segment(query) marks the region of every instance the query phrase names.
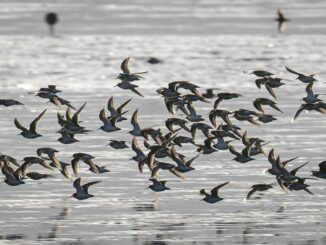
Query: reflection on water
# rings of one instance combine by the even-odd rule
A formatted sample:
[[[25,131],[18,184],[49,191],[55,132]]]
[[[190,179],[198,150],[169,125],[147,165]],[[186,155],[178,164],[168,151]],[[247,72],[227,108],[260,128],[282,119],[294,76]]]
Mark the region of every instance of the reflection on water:
[[[57,238],[57,234],[59,230],[60,226],[61,225],[56,225],[47,233],[38,234],[38,240],[52,240],[56,238]]]
[[[8,234],[4,235],[0,235],[0,240],[17,240],[24,239],[25,237],[25,235],[23,234]]]
[[[159,202],[159,199],[158,198],[154,200],[153,203],[144,203],[136,204],[133,208],[134,211],[137,212],[149,212],[147,211],[151,212],[157,210],[157,206]]]

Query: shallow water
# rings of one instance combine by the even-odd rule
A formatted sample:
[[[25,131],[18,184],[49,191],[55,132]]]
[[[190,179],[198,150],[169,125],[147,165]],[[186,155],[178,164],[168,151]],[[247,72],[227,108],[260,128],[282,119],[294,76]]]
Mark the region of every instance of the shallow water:
[[[65,179],[55,170],[51,179],[36,181],[28,180],[25,185],[12,187],[0,183],[0,244],[248,244],[326,244],[325,217],[326,204],[324,180],[309,181],[314,197],[304,192],[290,192],[285,195],[277,185],[262,194],[256,193],[252,201],[242,202],[251,185],[258,183],[276,183],[275,178],[262,172],[270,166],[265,156],[257,156],[255,161],[243,164],[232,161],[233,156],[226,151],[208,155],[201,155],[193,164],[196,170],[185,174],[186,180],[182,181],[169,173],[161,172],[162,178],[168,180],[167,185],[171,190],[156,194],[148,189],[150,172],[139,173],[135,162],[128,160],[134,155],[131,149],[117,151],[106,146],[111,139],[132,140],[128,132],[131,128],[130,120],[119,123],[123,131],[108,133],[97,130],[101,125],[98,116],[100,110],[105,107],[110,96],[114,96],[117,105],[131,97],[133,101],[126,107],[128,120],[135,109],[139,108],[139,120],[141,127],[163,125],[166,118],[170,117],[160,97],[155,94],[155,89],[176,80],[190,80],[204,88],[217,87],[223,92],[232,91],[243,94],[240,98],[222,102],[221,106],[226,109],[246,108],[253,109],[251,101],[258,97],[270,97],[266,90],[255,88],[253,76],[247,73],[254,69],[266,69],[281,77],[294,80],[295,76],[285,72],[284,65],[306,73],[320,73],[313,90],[320,94],[325,93],[325,37],[321,35],[297,35],[286,33],[277,36],[274,28],[270,35],[224,34],[201,37],[195,28],[190,36],[174,35],[172,31],[167,35],[126,35],[125,29],[120,35],[99,35],[102,25],[95,25],[94,33],[83,30],[65,35],[73,26],[60,27],[61,34],[54,38],[43,36],[41,26],[35,29],[33,34],[25,35],[23,26],[18,21],[17,32],[5,31],[1,26],[0,51],[0,98],[17,98],[26,105],[0,109],[1,152],[22,159],[26,156],[35,156],[37,147],[53,147],[60,151],[57,155],[59,159],[69,163],[74,152],[85,152],[94,155],[96,163],[107,166],[111,173],[98,175],[91,173],[81,164],[80,174],[83,182],[98,180],[103,181],[89,189],[96,197],[83,201],[78,201],[70,197],[74,192],[71,181]],[[318,163],[324,160],[326,143],[324,116],[315,112],[301,114],[294,123],[292,119],[305,94],[305,85],[297,81],[289,82],[276,91],[278,104],[284,113],[280,113],[267,108],[267,112],[275,115],[278,120],[268,124],[256,126],[241,121],[237,124],[251,136],[257,136],[271,142],[266,147],[267,152],[272,148],[284,159],[299,156],[298,160],[288,165],[290,169],[307,161],[311,162],[298,172],[300,176],[310,176],[312,170],[318,170]],[[80,142],[70,145],[63,145],[56,141],[59,135],[55,133],[59,128],[56,117],[57,112],[64,113],[65,108],[58,108],[35,96],[32,92],[48,84],[58,84],[63,92],[61,96],[77,107],[87,101],[87,105],[81,115],[82,125],[91,130],[89,134],[75,136]],[[145,80],[138,82],[140,92],[146,96],[142,98],[127,91],[114,87],[121,61],[131,55],[130,68],[136,71],[148,71]],[[49,108],[38,126],[43,137],[33,140],[22,138],[12,122],[16,116],[25,126],[45,108]],[[36,2],[26,9],[27,2],[9,1],[1,3],[8,8],[4,19],[10,15],[17,19],[16,12],[33,13],[44,11],[44,5]],[[208,190],[225,181],[231,182],[219,192],[225,200],[212,205],[200,201],[199,189],[204,188]],[[247,3],[225,1],[221,6],[239,6],[225,13],[234,14],[238,11],[247,17]],[[309,7],[306,14],[313,10],[316,17],[325,18],[322,14],[323,2],[315,1]],[[206,118],[213,104],[195,102],[198,112]],[[176,149],[189,158],[196,155],[194,147],[187,146]],[[159,1],[153,11],[177,15],[166,4],[161,11]],[[71,6],[77,14],[76,3],[72,5],[62,3],[46,6],[61,9]],[[162,60],[161,64],[151,65],[145,61],[150,57],[156,57]],[[288,6],[296,6],[291,13],[308,6],[290,1]],[[197,1],[208,9],[216,1]],[[134,6],[121,4],[115,12]],[[185,1],[175,1],[183,12]],[[33,170],[43,172],[47,171],[33,165]],[[134,7],[143,6],[145,2],[137,1]],[[78,7],[88,6],[86,1],[81,1]],[[198,132],[197,142],[201,142],[203,138]],[[235,143],[236,148],[240,150],[240,143]],[[35,24],[30,20],[25,26]],[[98,6],[107,3],[99,1]],[[114,9],[113,2],[108,9]],[[207,15],[203,21],[210,21]]]

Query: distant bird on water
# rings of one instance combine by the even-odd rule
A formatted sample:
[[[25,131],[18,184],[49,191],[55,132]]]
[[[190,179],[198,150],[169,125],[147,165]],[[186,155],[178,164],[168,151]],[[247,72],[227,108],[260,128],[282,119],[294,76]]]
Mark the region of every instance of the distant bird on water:
[[[285,28],[284,26],[284,22],[289,21],[289,19],[285,18],[283,13],[281,9],[278,9],[277,12],[278,17],[275,19],[274,20],[278,22],[278,30],[280,33],[284,32]]]
[[[58,24],[58,15],[56,13],[50,12],[45,15],[45,21],[49,26],[50,35],[53,36],[54,36],[55,32],[54,34],[54,26],[57,22]]]

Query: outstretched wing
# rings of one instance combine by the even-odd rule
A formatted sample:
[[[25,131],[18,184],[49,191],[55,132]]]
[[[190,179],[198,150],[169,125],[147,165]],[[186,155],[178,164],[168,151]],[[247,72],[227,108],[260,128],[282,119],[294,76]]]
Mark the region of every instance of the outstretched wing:
[[[303,164],[297,167],[290,171],[290,174],[295,176],[298,170],[303,167],[309,163],[309,161],[308,161]]]
[[[73,187],[75,188],[77,192],[83,193],[84,191],[84,190],[81,186],[81,178],[80,177],[76,179],[73,183]]]
[[[214,197],[219,197],[218,194],[218,190],[222,187],[228,184],[230,182],[228,181],[224,183],[217,186],[211,190],[211,195]]]
[[[124,74],[128,74],[129,76],[130,72],[128,65],[130,57],[127,57],[126,60],[125,58],[121,64],[121,68]]]
[[[101,182],[102,181],[93,181],[95,182],[90,182],[86,184],[85,183],[82,187],[84,191],[88,194],[88,189],[90,186]]]
[[[229,145],[229,149],[230,153],[235,154],[233,155],[238,156],[241,154],[231,145]]]
[[[133,114],[131,119],[131,123],[134,129],[136,130],[140,130],[140,127],[138,121],[138,109],[136,109],[136,110]]]
[[[284,16],[283,11],[282,13],[281,9],[278,9],[277,11],[278,17],[280,20],[284,20],[285,19]]]
[[[254,107],[258,110],[264,113],[264,111],[261,104],[259,100],[256,99],[253,103]]]
[[[110,120],[106,117],[105,113],[105,109],[104,108],[100,111],[99,115],[99,119],[106,125],[111,125]]]
[[[277,99],[276,95],[273,89],[273,88],[266,84],[265,83],[265,87],[270,94],[273,98]]]
[[[85,102],[78,110],[73,116],[72,119],[72,123],[73,121],[74,125],[79,126],[79,117],[81,112],[84,108],[86,106],[87,102]]]
[[[131,88],[131,92],[132,91],[138,95],[142,97],[144,97],[140,92],[135,89],[137,88]]]
[[[306,109],[306,106],[305,105],[301,105],[297,112],[296,113],[293,120],[297,120],[296,119],[300,114],[300,113]]]
[[[17,118],[15,118],[14,123],[17,128],[23,131],[27,131],[27,129],[19,122]]]
[[[255,193],[257,189],[256,188],[252,188],[248,193],[246,197],[246,200],[250,199],[251,196]]]
[[[34,133],[36,133],[36,129],[38,124],[40,120],[43,116],[45,113],[47,109],[45,109],[40,115],[31,122],[30,127],[30,131]]]
[[[303,74],[293,70],[294,69],[290,69],[290,68],[286,66],[285,69],[291,73],[298,75],[303,75]]]
[[[115,108],[114,109],[114,104],[113,97],[112,95],[108,101],[107,107],[111,114],[111,116],[113,116],[117,114],[117,112]]]
[[[129,99],[126,101],[117,108],[117,110],[116,110],[118,114],[121,114],[123,109],[132,99]]]
[[[201,154],[200,152],[199,154],[198,154],[194,157],[187,161],[186,161],[185,165],[188,166],[190,166],[194,160],[198,158]]]

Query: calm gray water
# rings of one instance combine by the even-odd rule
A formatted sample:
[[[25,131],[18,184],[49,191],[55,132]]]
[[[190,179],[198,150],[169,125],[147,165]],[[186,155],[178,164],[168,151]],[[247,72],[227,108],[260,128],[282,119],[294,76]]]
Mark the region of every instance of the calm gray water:
[[[204,88],[217,87],[221,91],[242,93],[241,98],[221,103],[224,109],[253,108],[251,101],[258,97],[270,97],[266,90],[256,88],[253,76],[246,73],[254,69],[266,69],[281,77],[294,80],[295,76],[285,72],[285,65],[306,73],[320,73],[313,90],[317,93],[326,93],[325,84],[325,5],[324,1],[267,1],[174,1],[168,5],[162,1],[135,1],[131,4],[126,1],[97,1],[95,5],[90,1],[67,2],[63,1],[2,1],[0,33],[0,98],[17,98],[26,105],[1,109],[0,126],[0,152],[20,158],[36,155],[37,147],[53,147],[60,151],[57,155],[61,161],[70,162],[73,152],[85,152],[94,155],[96,164],[107,166],[111,173],[98,175],[91,173],[82,164],[80,172],[83,182],[98,180],[103,181],[89,189],[95,197],[81,202],[70,197],[75,192],[72,183],[53,170],[51,179],[36,181],[28,180],[26,184],[16,187],[0,184],[0,244],[326,244],[325,220],[326,216],[325,180],[309,181],[313,197],[305,192],[290,192],[286,194],[277,186],[245,203],[243,201],[251,185],[258,183],[276,183],[275,178],[262,172],[270,166],[265,156],[257,156],[255,161],[245,164],[232,161],[233,156],[227,151],[201,156],[192,164],[197,170],[187,173],[184,181],[162,171],[161,175],[171,190],[160,193],[152,192],[148,187],[149,172],[139,173],[135,162],[128,160],[134,155],[131,149],[115,150],[107,146],[110,139],[122,139],[130,142],[130,120],[119,123],[123,131],[108,133],[97,130],[101,125],[98,116],[100,110],[105,107],[110,96],[114,96],[116,105],[132,97],[132,102],[127,106],[129,119],[135,109],[139,108],[139,121],[142,127],[162,125],[169,115],[161,98],[155,94],[155,89],[176,80],[190,80]],[[284,159],[298,156],[298,160],[288,165],[291,169],[306,161],[311,161],[298,174],[307,177],[325,158],[326,141],[324,116],[315,112],[304,113],[293,123],[292,119],[305,94],[305,85],[295,80],[275,91],[283,114],[267,109],[279,119],[267,125],[255,126],[239,121],[240,128],[248,130],[249,136],[258,136],[270,142],[265,150],[273,149]],[[91,130],[89,134],[76,136],[81,142],[70,145],[63,145],[55,140],[59,137],[56,113],[66,111],[31,94],[46,84],[58,84],[63,91],[61,95],[78,107],[87,101],[87,105],[81,115],[82,125]],[[121,61],[131,55],[130,68],[136,71],[147,71],[146,79],[138,82],[139,90],[144,94],[143,98],[115,87]],[[13,122],[16,116],[25,126],[45,108],[49,108],[38,127],[43,137],[33,140],[28,140],[19,136]],[[204,188],[208,190],[225,181],[231,182],[219,192],[225,200],[212,205],[200,201],[199,189]],[[57,29],[57,37],[48,37],[46,26],[41,22],[43,14],[50,9],[60,12],[61,22]],[[293,21],[289,22],[285,33],[278,35],[274,21],[276,7],[283,7]],[[205,118],[214,104],[196,103],[195,107]],[[195,147],[176,148],[189,158],[196,155]],[[150,57],[158,57],[164,62],[153,66],[145,61]],[[46,173],[50,172],[33,165],[33,170]],[[198,134],[198,142],[204,139]],[[239,149],[241,144],[235,143]]]

